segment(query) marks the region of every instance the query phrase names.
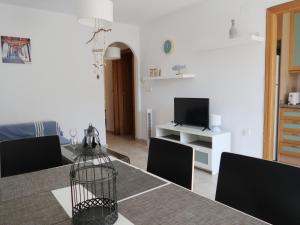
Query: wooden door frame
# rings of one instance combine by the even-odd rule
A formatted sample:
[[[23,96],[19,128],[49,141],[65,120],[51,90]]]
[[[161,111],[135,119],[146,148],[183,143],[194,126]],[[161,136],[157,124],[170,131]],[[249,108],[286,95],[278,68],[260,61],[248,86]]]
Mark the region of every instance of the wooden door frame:
[[[119,83],[118,74],[120,69],[120,65],[114,61],[112,63],[112,72],[113,98],[113,110],[114,116],[113,114],[114,124],[114,135],[120,135],[120,128],[119,107],[119,86],[118,81]]]
[[[277,42],[277,23],[278,25],[277,17],[278,15],[295,10],[300,10],[300,0],[295,0],[290,2],[279,5],[267,9],[267,18],[266,57],[265,82],[265,94],[264,101],[265,99],[264,120],[264,131],[263,154],[263,158],[267,160],[273,160],[274,146],[274,137],[275,115],[275,108],[276,104],[275,100],[276,92],[276,68],[277,60],[276,62]]]
[[[121,65],[119,64],[114,64],[114,61],[112,65],[113,81],[113,94],[114,102],[113,106],[114,110],[114,134],[117,135],[122,135],[121,129],[122,125],[121,124],[122,122],[119,117],[120,113],[119,103],[120,99],[120,93],[118,82],[122,82],[119,79],[115,80],[116,79],[118,75],[113,74],[115,73],[119,74],[120,70],[122,70]],[[133,90],[132,91],[133,115],[133,125],[133,134],[132,134],[135,138],[136,133],[135,108],[135,76],[134,67],[135,59],[134,61],[135,56],[133,51],[129,48],[121,50],[121,57],[125,54],[132,54],[132,56],[131,65],[127,65],[132,67],[132,86]]]

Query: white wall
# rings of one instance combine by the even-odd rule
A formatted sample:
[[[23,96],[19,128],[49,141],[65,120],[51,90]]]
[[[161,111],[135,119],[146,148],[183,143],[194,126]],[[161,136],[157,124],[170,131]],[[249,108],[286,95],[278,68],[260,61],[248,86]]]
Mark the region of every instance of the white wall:
[[[66,136],[70,136],[68,135],[70,128],[77,127],[80,137],[90,121],[100,130],[102,143],[106,142],[104,118],[104,90],[103,77],[98,81],[92,70],[92,62],[91,46],[86,46],[85,43],[91,36],[91,30],[79,24],[75,17],[62,14],[0,4],[0,35],[26,37],[31,38],[32,50],[32,64],[28,65],[14,64],[6,64],[0,63],[0,124],[40,120],[55,120],[59,122]],[[133,26],[121,24],[114,24],[112,33],[108,35],[108,42],[121,41],[130,44],[139,58],[139,29]]]
[[[197,45],[209,42],[222,42],[227,38],[231,19],[236,19],[239,35],[246,35],[250,32],[259,32],[265,37],[266,17],[266,8],[287,1],[277,0],[209,0],[197,5],[192,6],[152,22],[144,26],[141,31],[142,55],[142,75],[147,77],[149,66],[156,66],[162,68],[163,75],[175,74],[170,68],[176,64],[186,64],[190,73],[197,74],[196,79],[186,80],[166,80],[152,82],[152,92],[147,92],[146,87],[142,88],[142,106],[144,115],[147,108],[152,108],[154,113],[154,124],[166,123],[173,120],[173,97],[189,97],[210,98],[211,104],[211,113],[221,114],[223,118],[223,128],[232,132],[232,148],[234,152],[258,157],[262,157],[263,131],[263,123],[265,52],[265,45],[245,46],[208,52],[196,52]],[[165,39],[172,39],[175,43],[175,51],[169,55],[165,55],[162,50],[162,44]],[[146,119],[143,117],[143,136],[146,137]]]

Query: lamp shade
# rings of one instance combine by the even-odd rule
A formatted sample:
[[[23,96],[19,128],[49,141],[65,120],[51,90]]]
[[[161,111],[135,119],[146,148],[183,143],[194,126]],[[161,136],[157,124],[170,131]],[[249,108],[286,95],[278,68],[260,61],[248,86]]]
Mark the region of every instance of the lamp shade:
[[[220,115],[212,114],[211,117],[211,125],[214,126],[221,126],[222,124],[222,117]]]
[[[121,58],[121,49],[118,47],[108,47],[105,54],[104,58],[107,60],[116,60]]]
[[[102,28],[103,28],[107,29],[111,27],[113,22],[113,2],[110,0],[77,0],[77,11],[78,19],[79,23],[80,23],[87,26],[94,27],[98,25]]]

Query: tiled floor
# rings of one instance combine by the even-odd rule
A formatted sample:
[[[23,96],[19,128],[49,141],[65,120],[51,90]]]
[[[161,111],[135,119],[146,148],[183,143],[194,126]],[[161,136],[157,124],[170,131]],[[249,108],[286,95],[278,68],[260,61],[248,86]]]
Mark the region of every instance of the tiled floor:
[[[137,141],[130,137],[125,137],[115,136],[107,133],[107,141],[109,148],[122,154],[127,155],[130,159],[132,164],[142,169],[146,169],[148,152],[147,145],[144,141]],[[213,176],[208,173],[198,169],[195,169],[194,180],[194,192],[201,195],[214,200],[215,195],[217,180],[217,176]]]

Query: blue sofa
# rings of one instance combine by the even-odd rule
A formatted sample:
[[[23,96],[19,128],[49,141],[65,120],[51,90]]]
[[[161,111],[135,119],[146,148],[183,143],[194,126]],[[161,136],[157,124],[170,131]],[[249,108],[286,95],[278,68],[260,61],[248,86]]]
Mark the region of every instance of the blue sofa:
[[[59,125],[56,121],[40,121],[38,122],[34,122],[24,123],[14,124],[0,125],[0,141],[6,141],[22,139],[29,138],[37,137],[46,136],[58,135],[60,140],[60,144],[63,145],[69,144],[71,142],[66,138],[64,137]]]

